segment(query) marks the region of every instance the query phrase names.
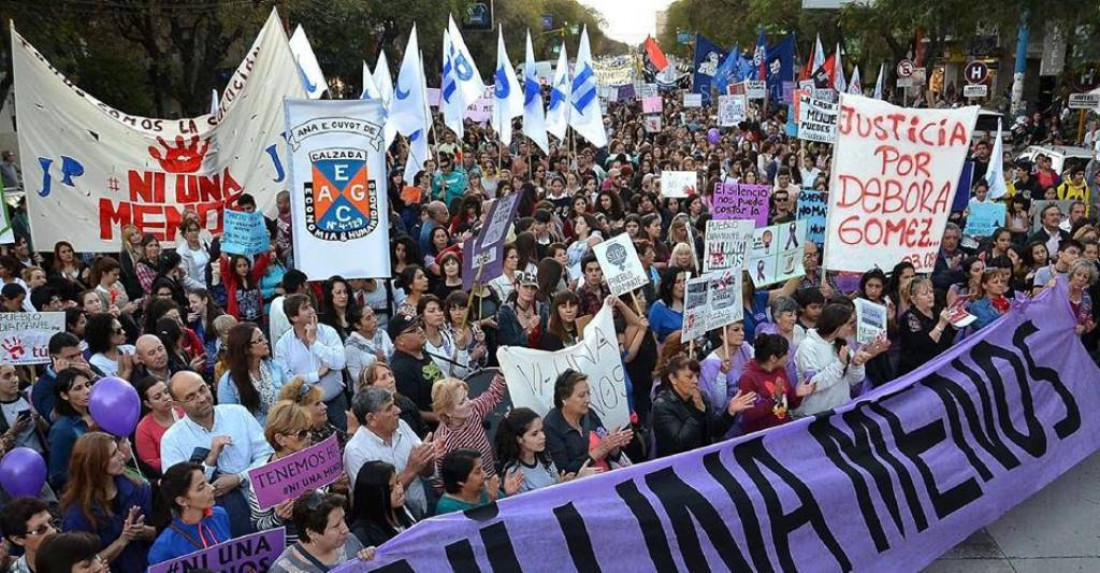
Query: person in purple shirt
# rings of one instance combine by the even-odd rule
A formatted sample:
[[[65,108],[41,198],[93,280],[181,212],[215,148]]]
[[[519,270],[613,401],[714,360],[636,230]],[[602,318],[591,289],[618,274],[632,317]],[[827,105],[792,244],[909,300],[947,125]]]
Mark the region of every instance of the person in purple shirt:
[[[718,331],[723,343],[707,356],[700,364],[699,388],[715,412],[725,407],[737,393],[740,378],[746,365],[753,357],[753,347],[745,341],[744,323],[738,321]],[[734,424],[725,434],[725,437],[731,437],[740,433],[738,424]]]

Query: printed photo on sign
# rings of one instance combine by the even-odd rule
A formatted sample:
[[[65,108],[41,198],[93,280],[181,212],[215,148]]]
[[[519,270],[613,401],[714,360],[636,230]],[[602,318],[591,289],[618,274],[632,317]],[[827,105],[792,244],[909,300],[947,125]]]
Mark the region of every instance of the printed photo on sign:
[[[789,280],[804,275],[803,259],[806,228],[806,221],[795,221],[757,229],[754,232],[753,248],[746,268],[749,272],[751,280],[757,288]]]
[[[657,133],[661,131],[662,127],[662,116],[658,115],[644,115],[644,125],[647,133]]]
[[[748,251],[753,241],[754,226],[752,221],[742,220],[709,220],[706,227],[704,245],[703,273],[709,273],[730,270],[739,271],[743,269]]]
[[[660,188],[662,197],[677,198],[685,198],[693,196],[697,193],[698,180],[698,173],[694,171],[662,171],[660,177]]]
[[[469,239],[463,243],[462,274],[464,289],[469,289],[473,287],[475,280],[484,284],[500,276],[503,272],[503,249],[521,194],[515,193],[493,201],[486,218],[486,222],[478,236]]]
[[[641,263],[636,249],[629,235],[625,233],[596,245],[593,249],[604,275],[606,281],[612,294],[620,296],[642,287],[650,281]]]
[[[856,297],[854,301],[857,317],[857,341],[861,344],[870,344],[882,333],[886,331],[887,325],[887,307]]]
[[[747,118],[747,101],[744,95],[720,95],[718,98],[718,125],[722,127],[732,127],[736,126]]]
[[[682,336],[684,340],[694,340],[708,332],[742,320],[744,311],[741,284],[742,273],[738,270],[722,271],[688,279],[685,286],[684,319]]]

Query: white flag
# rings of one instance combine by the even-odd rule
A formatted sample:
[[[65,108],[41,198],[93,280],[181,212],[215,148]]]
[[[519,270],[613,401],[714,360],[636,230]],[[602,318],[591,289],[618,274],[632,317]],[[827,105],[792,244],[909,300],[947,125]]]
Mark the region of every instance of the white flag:
[[[381,96],[376,86],[370,69],[366,61],[362,61],[362,90],[360,99],[367,100],[377,100],[381,102]]]
[[[523,115],[523,95],[518,84],[514,70],[507,55],[503,38],[502,28],[498,28],[498,44],[497,65],[495,76],[493,112],[491,118],[491,125],[505,146],[510,146],[512,138],[512,119]]]
[[[467,105],[471,104],[483,95],[486,86],[484,84],[472,57],[464,42],[461,33],[452,16],[450,16],[448,26],[452,53],[451,57],[456,81],[459,90],[462,94],[462,100]]]
[[[819,33],[816,38],[813,56],[812,68],[810,71],[811,76],[825,64],[825,57]]]
[[[538,81],[533,46],[531,36],[528,29],[526,40],[526,53],[523,88],[524,93],[523,132],[545,153],[549,153],[549,145],[547,136],[545,115],[540,85]]]
[[[883,62],[880,66],[880,70],[878,76],[876,80],[873,96],[874,99],[883,100],[883,80],[885,69],[885,65]]]
[[[597,147],[604,147],[607,143],[607,138],[597,94],[598,87],[596,77],[594,73],[586,25],[582,32],[576,63],[575,72],[571,85],[571,106],[569,124],[575,131]]]
[[[327,83],[303,27],[299,24],[289,42],[293,54],[296,61],[309,99],[319,99],[327,89]]]
[[[841,48],[838,42],[837,44],[835,53],[834,72],[834,89],[841,93],[846,93],[848,90],[848,85],[845,76],[841,55]]]
[[[440,105],[445,125],[455,133],[457,140],[461,141],[464,133],[463,124],[465,113],[466,103],[463,92],[459,87],[457,76],[455,72],[455,51],[452,44],[449,31],[445,30],[443,37],[443,65],[441,77],[442,81],[440,97]]]
[[[383,49],[379,55],[373,75],[373,82],[379,93],[380,98],[383,103],[384,118],[388,118],[390,105],[392,103],[394,91],[392,78],[389,67],[388,60]],[[390,122],[386,120],[384,131],[384,147],[388,148],[392,143],[396,136],[396,130]]]
[[[546,130],[560,140],[564,140],[569,125],[571,84],[569,70],[566,47],[564,40],[560,49],[560,53],[551,88],[550,100],[546,116]]]
[[[387,121],[387,125],[392,125],[396,132],[409,137],[409,153],[405,167],[405,180],[412,183],[414,174],[423,169],[424,163],[428,159],[427,146],[427,135],[429,124],[429,118],[426,114],[425,88],[423,80],[415,23],[410,33],[408,44],[405,51]]]
[[[854,69],[852,78],[849,83],[847,93],[852,94],[858,95],[862,95],[861,81],[859,69],[858,64]]]
[[[1003,152],[1002,129],[1000,121],[998,119],[998,128],[995,141],[990,156],[990,162],[985,175],[985,179],[988,185],[988,194],[991,199],[998,199],[1007,195],[1007,189],[1004,178],[1003,169]]]

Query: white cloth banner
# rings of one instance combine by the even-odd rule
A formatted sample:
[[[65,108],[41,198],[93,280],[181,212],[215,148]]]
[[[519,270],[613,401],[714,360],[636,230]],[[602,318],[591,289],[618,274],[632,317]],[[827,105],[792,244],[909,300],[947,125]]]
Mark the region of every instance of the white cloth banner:
[[[588,375],[591,400],[590,407],[602,420],[606,428],[627,427],[629,423],[629,413],[623,367],[619,351],[611,308],[604,306],[585,327],[582,342],[558,351],[550,352],[512,346],[503,346],[498,349],[497,356],[507,383],[510,398],[514,406],[530,408],[543,417],[553,408],[554,385],[558,376],[568,368]]]
[[[384,117],[381,103],[377,101],[351,100],[286,100],[286,108],[294,246],[296,267],[311,277],[326,277],[337,274],[349,278],[388,278],[390,274],[388,208],[386,189],[385,150],[383,143]]]
[[[856,95],[841,94],[839,119],[831,180],[825,240],[824,267],[831,271],[865,272],[873,268],[891,269],[901,261],[910,261],[919,273],[932,272],[962,167],[968,152],[979,108],[975,106],[955,109],[922,109],[904,108]]]
[[[20,312],[18,313],[0,313],[0,364],[11,365],[45,364],[50,362],[48,347],[50,339],[54,334],[65,331],[65,312],[52,312],[32,313]]]
[[[52,67],[23,37],[13,31],[13,58],[22,170],[27,185],[28,209],[34,243],[48,246],[62,240],[70,241],[78,252],[118,252],[122,227],[131,224],[158,237],[166,246],[177,242],[177,230],[185,209],[197,212],[202,227],[213,233],[221,232],[224,207],[235,203],[242,193],[251,193],[262,210],[274,215],[276,193],[286,187],[285,168],[279,153],[285,125],[281,100],[306,96],[280,21],[273,11],[222,94],[218,113],[191,118],[167,119],[137,117],[112,108],[81,90]]]

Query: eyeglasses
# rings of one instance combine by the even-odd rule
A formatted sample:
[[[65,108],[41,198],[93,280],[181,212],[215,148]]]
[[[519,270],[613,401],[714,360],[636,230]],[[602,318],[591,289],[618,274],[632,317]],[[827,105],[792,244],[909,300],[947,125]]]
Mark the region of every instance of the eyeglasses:
[[[305,440],[310,434],[310,429],[303,429],[298,431],[285,434],[286,436],[295,438],[299,441]]]
[[[190,394],[178,401],[184,403],[190,403],[194,402],[202,397],[207,396],[211,393],[209,389],[204,383],[197,391]]]

